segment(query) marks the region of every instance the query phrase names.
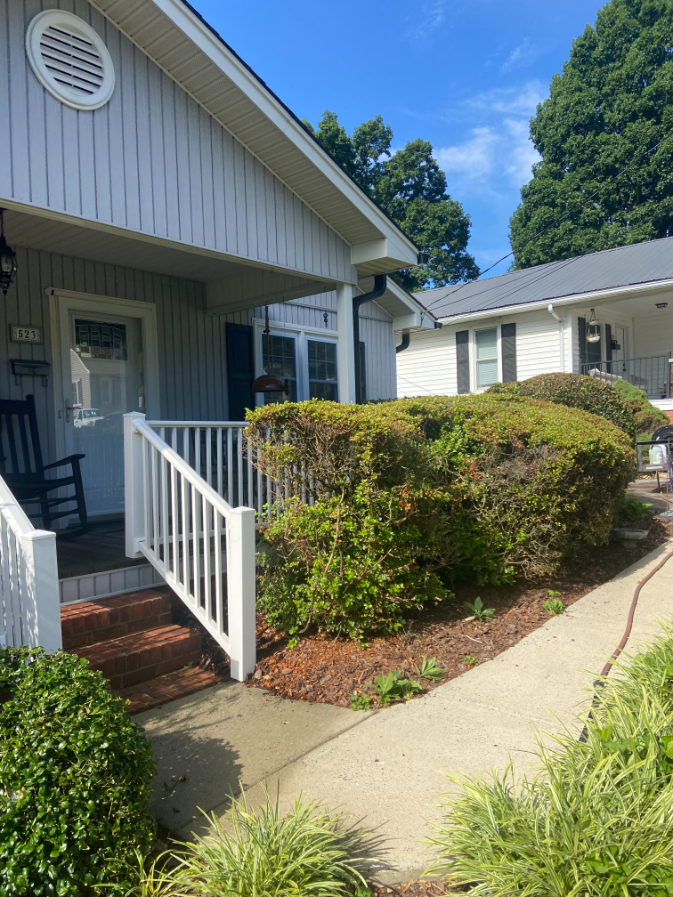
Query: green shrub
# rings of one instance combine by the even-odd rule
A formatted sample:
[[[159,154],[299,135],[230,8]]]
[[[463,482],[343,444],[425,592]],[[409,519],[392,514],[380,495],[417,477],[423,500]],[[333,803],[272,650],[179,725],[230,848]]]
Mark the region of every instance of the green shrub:
[[[517,383],[497,384],[489,388],[488,392],[504,395],[512,395],[533,398],[587,411],[605,418],[635,439],[636,429],[632,414],[626,402],[610,383],[582,375],[561,373],[539,375]]]
[[[658,427],[668,424],[669,420],[665,413],[651,404],[645,393],[625,380],[621,379],[615,382],[614,387],[620,397],[624,402],[634,418],[637,437],[649,439],[651,435]]]
[[[467,577],[495,583],[512,580],[516,575],[535,576],[552,571],[561,556],[579,542],[595,546],[607,542],[614,510],[634,472],[634,454],[627,435],[610,424],[582,411],[514,397],[488,395],[448,398],[407,399],[366,406],[349,406],[317,401],[266,406],[252,413],[246,435],[259,470],[283,486],[274,493],[274,515],[264,528],[267,544],[259,599],[269,622],[295,635],[310,626],[358,638],[370,633],[393,631],[426,604],[448,599],[453,582]]]
[[[446,801],[449,809],[445,823],[438,826],[432,840],[439,854],[434,871],[450,875],[453,882],[472,884],[476,893],[496,897],[543,897],[640,895],[667,897],[673,892],[673,628],[667,626],[664,636],[623,670],[623,677],[603,681],[598,704],[586,720],[585,739],[578,741],[570,735],[558,739],[555,750],[539,747],[543,774],[533,779],[517,779],[510,771],[489,781],[473,778],[453,778],[462,790]]]
[[[47,655],[40,649],[1,649],[0,654],[0,690],[11,696],[0,707],[0,896],[5,897],[33,897],[123,893],[137,851],[149,852],[155,827],[150,813],[152,764],[150,744],[124,711],[122,702],[113,696],[101,673],[90,670],[86,661],[65,653]]]
[[[316,803],[304,804],[296,798],[293,810],[288,815],[281,815],[277,798],[273,804],[265,789],[265,804],[259,809],[250,808],[244,800],[233,802],[230,817],[232,832],[226,831],[215,815],[211,818],[212,829],[208,836],[183,845],[181,851],[172,857],[174,868],[151,866],[134,893],[144,896],[187,897],[198,894],[226,897],[288,897],[314,894],[318,897],[346,897],[360,893],[369,894],[364,875],[376,852],[376,842],[356,830],[345,830],[341,816],[329,817]]]

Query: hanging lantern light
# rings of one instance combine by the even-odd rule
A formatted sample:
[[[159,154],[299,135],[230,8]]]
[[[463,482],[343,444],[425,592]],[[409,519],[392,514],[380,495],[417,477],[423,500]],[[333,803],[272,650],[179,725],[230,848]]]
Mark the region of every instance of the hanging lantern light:
[[[252,388],[253,393],[283,393],[289,396],[289,381],[269,374],[265,371],[262,375],[258,377],[253,381]],[[270,327],[269,324],[269,310],[267,305],[265,311],[265,328],[263,332],[263,337],[265,340],[265,355],[267,359],[267,364],[270,357],[269,348]]]
[[[586,338],[588,343],[597,343],[601,340],[600,325],[597,321],[593,307],[591,310],[590,319],[587,326],[587,333]]]
[[[7,244],[4,233],[4,209],[0,209],[0,288],[6,297],[9,288],[12,283],[17,270],[17,259],[15,251]]]

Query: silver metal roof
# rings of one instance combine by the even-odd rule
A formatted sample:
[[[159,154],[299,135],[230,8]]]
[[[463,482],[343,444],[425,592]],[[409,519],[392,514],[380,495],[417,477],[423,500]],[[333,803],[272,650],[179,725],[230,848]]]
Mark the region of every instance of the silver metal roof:
[[[673,279],[673,237],[670,237],[550,263],[481,280],[458,285],[447,286],[414,294],[440,320],[501,308],[508,308],[596,291]]]

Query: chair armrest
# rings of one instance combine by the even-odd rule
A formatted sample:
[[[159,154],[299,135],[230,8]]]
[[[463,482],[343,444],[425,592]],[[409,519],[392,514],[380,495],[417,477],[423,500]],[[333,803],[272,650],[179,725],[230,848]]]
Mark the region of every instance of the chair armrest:
[[[47,470],[70,464],[77,462],[85,458],[87,456],[84,454],[74,454],[51,464],[43,466],[43,470]]]

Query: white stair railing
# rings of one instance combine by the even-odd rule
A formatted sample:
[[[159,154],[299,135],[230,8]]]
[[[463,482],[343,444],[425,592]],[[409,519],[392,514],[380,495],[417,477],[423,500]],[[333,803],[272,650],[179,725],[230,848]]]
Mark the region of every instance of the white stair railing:
[[[22,645],[44,648],[49,653],[62,648],[58,572],[56,553],[56,537],[54,532],[35,529],[4,480],[0,476],[0,644],[15,647]]]
[[[256,509],[259,520],[270,513],[274,497],[274,484],[254,467],[251,447],[246,445],[242,434],[248,424],[244,422],[227,422],[205,421],[197,422],[147,421],[148,425],[220,495],[233,507],[245,506]]]
[[[136,412],[124,415],[126,551],[128,557],[145,556],[230,657],[232,678],[242,681],[254,670],[256,659],[255,622],[255,510],[247,507],[234,507],[198,472],[196,468],[161,436],[162,428],[172,428],[171,437],[193,424],[147,422],[144,415]]]

